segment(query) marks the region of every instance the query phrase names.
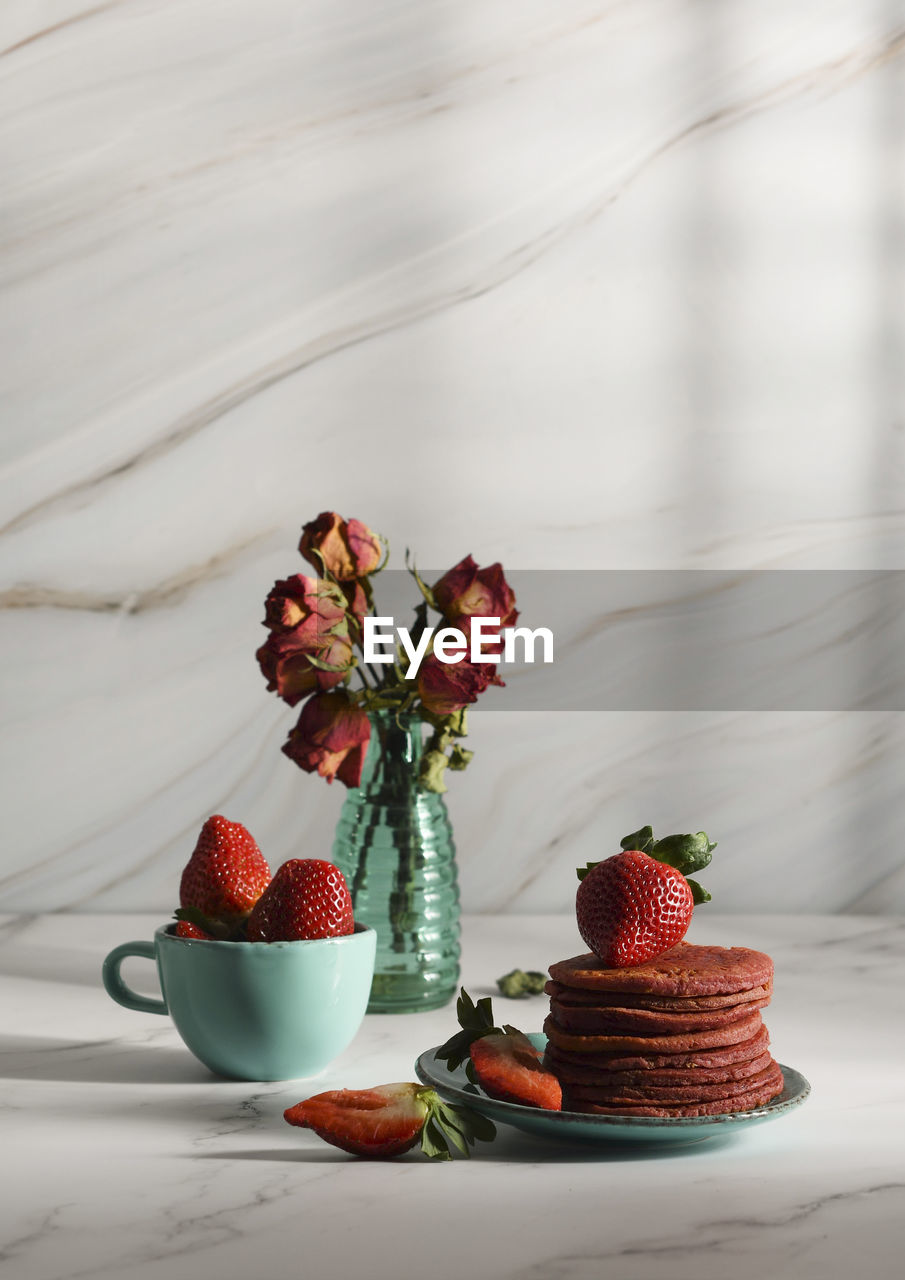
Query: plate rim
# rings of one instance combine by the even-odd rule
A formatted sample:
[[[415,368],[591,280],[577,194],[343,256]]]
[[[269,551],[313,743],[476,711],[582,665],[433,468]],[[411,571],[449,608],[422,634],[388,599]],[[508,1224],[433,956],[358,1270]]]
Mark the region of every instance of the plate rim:
[[[797,1090],[791,1097],[772,1101],[750,1110],[701,1116],[657,1117],[547,1110],[493,1098],[482,1092],[477,1097],[479,1102],[489,1106],[503,1123],[507,1114],[516,1118],[537,1119],[542,1116],[554,1124],[582,1123],[601,1128],[657,1129],[661,1128],[671,1130],[686,1128],[717,1127],[729,1123],[741,1123],[775,1116],[798,1106],[805,1101],[811,1091],[811,1084],[797,1069],[778,1062],[786,1088],[793,1087]],[[425,1050],[415,1059],[415,1071],[421,1081],[440,1092],[447,1090],[458,1101],[473,1105],[475,1096],[456,1085],[445,1084],[429,1073],[427,1060],[436,1060],[438,1045]],[[535,1047],[543,1050],[548,1038],[540,1031],[526,1034]]]

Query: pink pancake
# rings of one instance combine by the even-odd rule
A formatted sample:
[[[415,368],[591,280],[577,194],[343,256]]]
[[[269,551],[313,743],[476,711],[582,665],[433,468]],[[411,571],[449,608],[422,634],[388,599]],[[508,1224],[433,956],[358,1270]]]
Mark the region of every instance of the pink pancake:
[[[773,1060],[768,1050],[750,1059],[720,1067],[701,1067],[685,1070],[671,1068],[643,1070],[610,1070],[557,1062],[545,1057],[545,1066],[555,1074],[563,1084],[588,1085],[657,1085],[661,1086],[720,1083],[725,1081],[740,1080],[757,1074],[767,1068]]]
[[[679,1013],[668,1011],[610,1007],[572,1006],[560,1003],[554,996],[551,1000],[551,1013],[559,1027],[565,1031],[582,1034],[674,1035],[680,1033],[712,1030],[741,1021],[769,1003],[769,997],[726,1008]]]
[[[596,991],[592,989],[566,987],[561,983],[550,980],[545,985],[545,992],[562,1004],[583,1006],[633,1008],[679,1012],[710,1010],[732,1007],[764,997],[768,999],[772,993],[772,983],[758,986],[742,992],[711,996],[659,996],[637,993]]]
[[[577,1053],[559,1049],[551,1043],[547,1046],[545,1058],[553,1071],[561,1063],[589,1068],[628,1070],[668,1069],[681,1070],[721,1067],[752,1059],[765,1051],[769,1044],[769,1035],[763,1023],[749,1040],[715,1049],[684,1052],[644,1054],[621,1051],[602,1052],[597,1054]]]
[[[781,1071],[777,1065],[768,1082],[748,1092],[728,1098],[686,1104],[659,1104],[617,1105],[610,1102],[604,1104],[589,1102],[577,1102],[570,1107],[570,1111],[588,1114],[638,1116],[653,1118],[674,1118],[726,1114],[748,1111],[763,1105],[781,1093],[784,1085]]]
[[[737,1096],[775,1081],[775,1063],[771,1058],[761,1072],[746,1079],[716,1083],[698,1083],[665,1086],[652,1084],[632,1085],[569,1085],[564,1092],[563,1109],[572,1109],[575,1102],[611,1103],[618,1105],[698,1103]]]
[[[548,970],[552,979],[566,986],[612,992],[632,992],[650,995],[686,996],[695,997],[735,993],[773,982],[773,965],[769,955],[746,948],[728,948],[690,944],[683,942],[644,964],[620,968],[604,967],[597,956],[590,953],[552,964]]]
[[[671,1035],[638,1036],[597,1034],[578,1035],[567,1032],[551,1017],[546,1018],[543,1029],[549,1040],[555,1047],[575,1053],[619,1052],[628,1054],[679,1053],[720,1047],[740,1043],[753,1037],[762,1025],[760,1012],[755,1012],[727,1026],[699,1032],[687,1032]]]

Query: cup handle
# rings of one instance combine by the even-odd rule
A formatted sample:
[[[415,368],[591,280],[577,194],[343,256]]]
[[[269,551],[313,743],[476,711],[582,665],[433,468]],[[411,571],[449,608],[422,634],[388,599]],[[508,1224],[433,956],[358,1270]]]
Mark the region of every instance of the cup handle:
[[[131,990],[124,981],[120,972],[121,963],[128,957],[139,957],[153,960],[157,959],[154,943],[142,941],[133,941],[119,945],[110,952],[103,963],[102,976],[104,987],[113,1000],[128,1009],[165,1015],[169,1013],[165,999],[158,999],[143,996]]]

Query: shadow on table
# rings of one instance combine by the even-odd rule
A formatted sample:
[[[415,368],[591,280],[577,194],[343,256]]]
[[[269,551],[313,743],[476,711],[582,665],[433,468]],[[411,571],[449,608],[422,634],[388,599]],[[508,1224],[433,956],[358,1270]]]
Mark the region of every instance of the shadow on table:
[[[616,1163],[696,1157],[728,1148],[737,1142],[737,1135],[727,1134],[686,1143],[669,1142],[659,1143],[652,1142],[614,1141],[607,1142],[587,1141],[562,1142],[555,1140],[535,1138],[504,1126],[498,1126],[498,1135],[491,1149],[494,1154],[508,1163],[556,1163],[599,1162]]]
[[[472,1159],[517,1164],[615,1163],[684,1158],[725,1150],[737,1142],[737,1136],[729,1134],[692,1143],[667,1145],[622,1143],[601,1144],[585,1142],[564,1143],[539,1140],[500,1127],[496,1141],[489,1144],[478,1143],[473,1151]],[[196,1159],[234,1161],[322,1163],[352,1161],[363,1162],[364,1158],[352,1156],[325,1143],[323,1148],[273,1149],[217,1151],[194,1155]],[[401,1158],[407,1162],[425,1163],[416,1150]]]
[[[138,1044],[116,1039],[89,1041],[75,1041],[29,1036],[0,1035],[0,1079],[12,1079],[119,1084],[212,1083],[218,1079],[192,1057],[186,1049],[145,1043]]]
[[[5,947],[0,972],[4,976],[42,982],[93,987],[99,987],[101,982],[101,962],[103,957],[82,949],[47,946],[28,946],[18,951],[11,947]]]
[[[247,1149],[203,1152],[191,1154],[190,1159],[230,1162],[237,1161],[272,1163],[339,1163],[343,1162],[364,1163],[364,1158],[353,1156],[335,1147],[325,1143],[321,1148],[312,1149],[304,1148],[279,1148],[251,1150]],[[410,1158],[406,1156],[401,1158],[406,1161]]]

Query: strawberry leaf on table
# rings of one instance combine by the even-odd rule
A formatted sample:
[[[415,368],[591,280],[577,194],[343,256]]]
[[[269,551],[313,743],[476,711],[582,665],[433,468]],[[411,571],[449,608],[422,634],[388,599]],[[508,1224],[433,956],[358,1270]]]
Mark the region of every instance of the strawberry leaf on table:
[[[534,994],[543,994],[546,982],[546,975],[538,971],[524,971],[520,969],[515,969],[497,979],[497,986],[504,997],[511,999],[522,999]]]

